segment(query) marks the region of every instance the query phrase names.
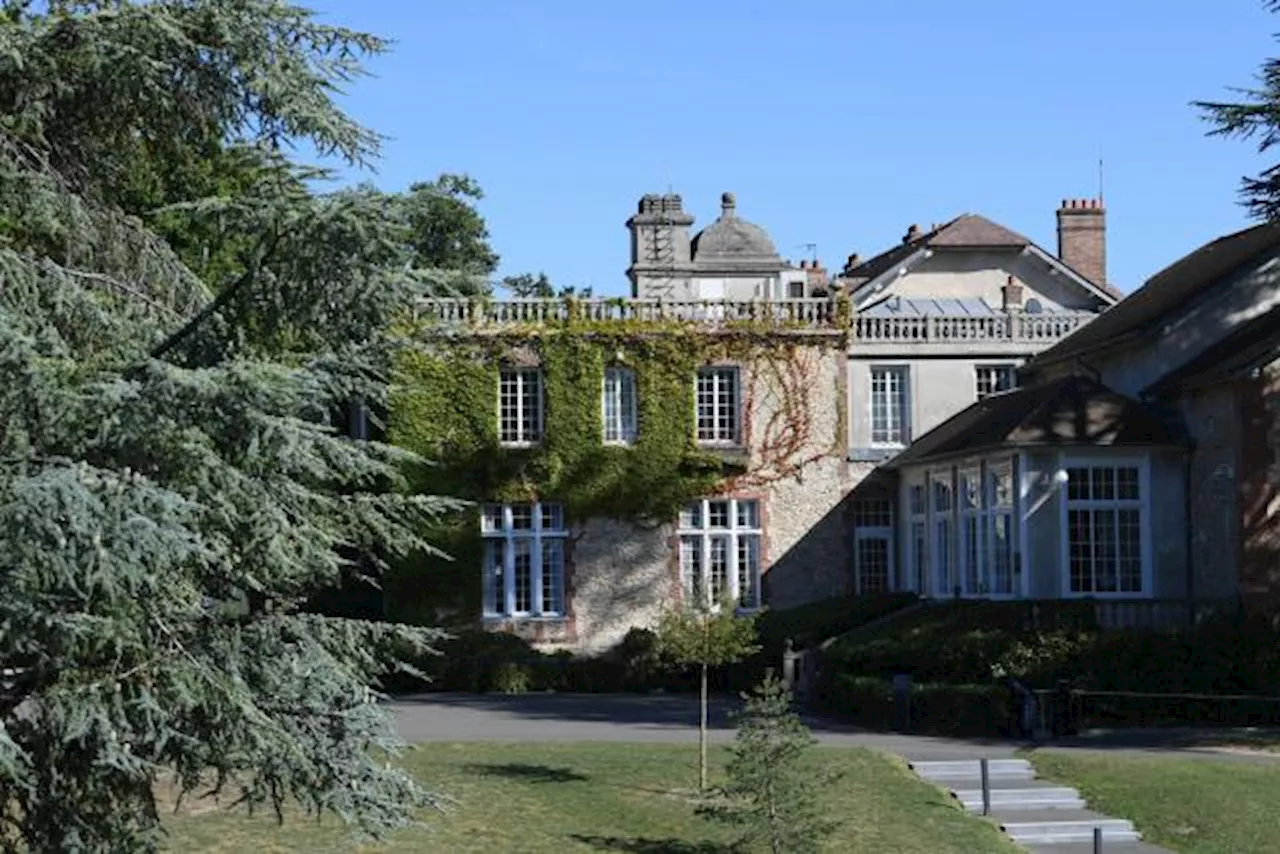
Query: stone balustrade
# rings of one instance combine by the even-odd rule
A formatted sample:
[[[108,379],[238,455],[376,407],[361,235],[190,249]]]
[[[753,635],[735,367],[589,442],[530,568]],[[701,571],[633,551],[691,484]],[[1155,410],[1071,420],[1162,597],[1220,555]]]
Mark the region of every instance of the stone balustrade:
[[[902,316],[860,315],[844,309],[839,301],[826,298],[766,300],[728,300],[724,299],[670,300],[620,298],[471,300],[462,298],[423,299],[415,305],[414,314],[418,321],[448,329],[460,327],[496,331],[509,326],[563,323],[571,319],[589,323],[682,321],[711,327],[728,324],[757,323],[800,331],[849,332],[853,341],[881,344],[954,344],[993,342],[1046,344],[1061,339],[1097,316],[1086,312],[957,316]]]

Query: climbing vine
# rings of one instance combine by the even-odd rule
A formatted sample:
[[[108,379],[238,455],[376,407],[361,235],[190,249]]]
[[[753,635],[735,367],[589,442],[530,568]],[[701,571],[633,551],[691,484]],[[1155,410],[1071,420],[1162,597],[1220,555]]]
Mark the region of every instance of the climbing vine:
[[[667,522],[692,498],[734,490],[764,488],[782,479],[802,477],[805,467],[844,448],[838,435],[816,435],[814,397],[833,393],[815,382],[821,360],[845,341],[838,335],[800,337],[773,324],[727,323],[713,333],[678,321],[590,321],[570,309],[560,323],[526,325],[445,338],[423,329],[419,346],[399,358],[391,395],[389,439],[434,462],[417,474],[421,489],[481,501],[520,502],[551,499],[563,505],[570,520],[608,516],[650,526]],[[695,441],[694,383],[698,367],[716,362],[741,365],[746,453],[700,448]],[[544,402],[543,441],[533,448],[506,448],[498,442],[498,377],[503,364],[536,364],[542,369]],[[432,585],[431,597],[467,595],[457,607],[474,614],[479,559],[478,524],[468,518],[439,540],[454,556],[459,570],[456,586],[443,582],[437,573],[417,573],[413,586]],[[638,433],[634,443],[624,446],[604,444],[601,396],[607,366],[630,367],[636,377]],[[428,592],[403,597],[412,602]]]

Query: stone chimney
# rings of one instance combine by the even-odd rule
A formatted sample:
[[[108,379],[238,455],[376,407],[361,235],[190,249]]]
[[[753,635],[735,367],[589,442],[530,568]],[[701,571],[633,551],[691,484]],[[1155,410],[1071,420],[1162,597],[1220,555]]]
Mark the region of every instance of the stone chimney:
[[[1013,313],[1022,311],[1024,306],[1024,287],[1010,274],[1001,290],[1003,311],[1007,313]]]
[[[1064,199],[1057,213],[1058,241],[1058,256],[1063,262],[1099,287],[1106,286],[1106,252],[1105,211],[1101,199]]]
[[[805,271],[807,286],[806,290],[810,292],[815,288],[824,287],[829,283],[828,276],[828,272],[818,259],[810,261],[801,261],[800,268]]]

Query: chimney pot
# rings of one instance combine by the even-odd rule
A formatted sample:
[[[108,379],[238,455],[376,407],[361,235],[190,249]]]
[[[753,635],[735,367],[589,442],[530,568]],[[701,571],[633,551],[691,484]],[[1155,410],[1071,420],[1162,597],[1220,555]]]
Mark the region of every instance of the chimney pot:
[[[1017,281],[1013,275],[1008,275],[1005,284],[1002,288],[1002,310],[1007,313],[1022,311],[1024,304],[1024,290],[1022,285]]]
[[[807,269],[808,267],[808,261],[806,260],[802,260],[799,265],[801,269]]]

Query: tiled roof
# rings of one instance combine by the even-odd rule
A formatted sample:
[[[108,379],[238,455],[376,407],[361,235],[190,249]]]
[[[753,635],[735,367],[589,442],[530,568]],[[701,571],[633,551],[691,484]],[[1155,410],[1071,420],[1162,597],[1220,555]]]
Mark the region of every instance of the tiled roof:
[[[1280,249],[1280,224],[1269,223],[1253,227],[1215,240],[1199,248],[1153,276],[1141,287],[1087,325],[1041,353],[1029,362],[1027,367],[1033,370],[1038,366],[1084,354],[1155,325],[1191,300],[1255,258]]]
[[[977,248],[1000,247],[1021,248],[1032,244],[1031,240],[1001,225],[976,214],[964,214],[943,226],[928,239],[927,245],[941,247],[964,248],[968,247]]]
[[[887,464],[895,468],[931,459],[1002,447],[1069,446],[1167,445],[1181,443],[1182,437],[1141,404],[1114,391],[1087,377],[1072,376],[1057,381],[1013,390],[984,398],[920,437]]]

